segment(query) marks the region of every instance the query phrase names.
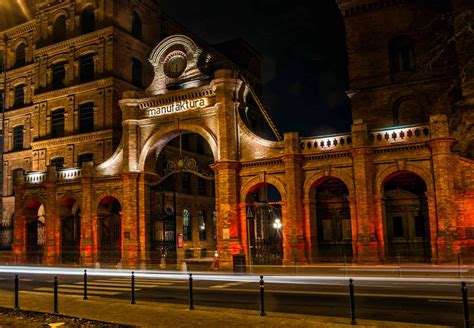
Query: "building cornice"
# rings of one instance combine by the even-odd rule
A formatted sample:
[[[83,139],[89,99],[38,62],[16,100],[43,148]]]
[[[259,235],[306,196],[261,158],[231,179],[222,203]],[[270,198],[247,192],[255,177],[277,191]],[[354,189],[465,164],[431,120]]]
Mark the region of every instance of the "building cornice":
[[[52,100],[52,99],[64,97],[70,95],[89,91],[108,87],[112,87],[114,84],[114,77],[109,77],[111,78],[107,78],[90,82],[68,87],[61,89],[42,93],[38,95],[34,95],[33,100],[34,103],[37,103]]]
[[[107,139],[111,139],[113,136],[113,129],[105,130],[83,134],[69,136],[58,138],[50,138],[46,140],[36,141],[31,142],[31,146],[33,151],[42,149],[46,148],[50,148],[54,146],[61,146],[73,144],[77,144],[85,142],[97,141]]]

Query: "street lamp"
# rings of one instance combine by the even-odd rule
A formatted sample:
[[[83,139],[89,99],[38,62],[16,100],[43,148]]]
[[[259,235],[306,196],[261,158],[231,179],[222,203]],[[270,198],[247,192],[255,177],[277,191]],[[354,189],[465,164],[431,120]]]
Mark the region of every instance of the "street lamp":
[[[276,218],[275,218],[273,223],[273,227],[279,231],[282,227],[282,224],[280,219]]]

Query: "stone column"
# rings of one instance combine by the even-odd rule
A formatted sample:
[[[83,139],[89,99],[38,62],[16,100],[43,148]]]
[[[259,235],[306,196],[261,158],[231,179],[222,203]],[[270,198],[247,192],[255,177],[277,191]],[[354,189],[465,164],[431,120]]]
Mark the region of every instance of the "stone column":
[[[56,209],[57,209],[56,190],[56,175],[57,173],[55,167],[49,165],[48,170],[48,180],[45,184],[47,198],[45,206],[45,238],[44,257],[47,265],[53,265],[60,262],[60,242],[61,238],[60,231],[60,219]]]
[[[313,246],[313,240],[312,236],[315,235],[316,231],[315,227],[316,223],[316,217],[312,215],[315,210],[315,201],[308,198],[303,199],[304,215],[304,232],[306,248],[306,258],[309,263],[313,263],[313,258],[316,253],[312,251],[314,250],[315,244]]]
[[[283,232],[283,239],[287,241],[287,248],[284,249],[284,264],[294,263],[295,260],[300,263],[307,263],[306,255],[308,247],[308,243],[305,243],[304,224],[303,197],[303,182],[304,180],[302,166],[302,156],[299,152],[300,149],[299,136],[297,132],[291,132],[284,135],[285,154],[283,158],[285,166],[286,199],[287,205],[286,212],[286,216],[282,218]]]
[[[13,243],[12,247],[14,256],[18,262],[26,262],[26,227],[27,221],[26,214],[23,210],[24,208],[24,204],[23,202],[25,190],[24,179],[18,181],[15,187],[15,194],[17,201],[15,201],[15,214],[13,234]],[[23,171],[21,176],[23,179]]]
[[[353,243],[356,248],[357,257],[354,259],[359,262],[375,263],[380,261],[378,250],[380,246],[378,242],[376,224],[374,215],[373,200],[373,174],[374,170],[373,166],[372,151],[368,144],[368,132],[367,125],[358,119],[352,126],[352,133],[353,147],[352,152],[354,176],[355,188],[355,200],[356,206],[355,217],[351,220],[356,222],[357,239]]]
[[[460,249],[454,249],[454,242],[457,238],[456,232],[457,228],[456,217],[456,209],[454,199],[454,174],[453,176],[455,162],[451,150],[454,140],[449,137],[449,131],[447,115],[430,115],[430,122],[431,140],[429,144],[432,154],[432,167],[434,183],[434,189],[436,202],[437,226],[438,233],[437,240],[438,255],[437,262],[452,262],[456,260],[456,255]]]
[[[122,264],[127,267],[134,268],[138,267],[140,256],[140,242],[139,229],[142,223],[140,218],[139,209],[139,199],[144,196],[140,194],[140,185],[139,187],[140,174],[132,172],[122,173],[123,191],[122,216],[121,220],[122,224]]]
[[[238,144],[237,129],[238,105],[235,96],[243,93],[239,92],[243,86],[241,81],[233,77],[233,71],[223,69],[215,72],[215,79],[210,83],[216,94],[216,107],[218,150],[219,158],[215,159],[216,163],[213,168],[216,176],[216,204],[217,226],[217,246],[219,254],[220,268],[230,267],[232,263],[231,255],[241,253],[243,249],[242,244],[243,242],[239,233],[239,176],[240,164],[238,161]],[[243,102],[246,99],[239,99]]]
[[[97,257],[97,247],[94,247],[94,243],[92,221],[92,217],[97,210],[93,205],[93,191],[92,178],[93,162],[83,162],[81,184],[82,189],[81,210],[81,216],[80,220],[81,226],[81,239],[80,246],[81,262],[84,266],[91,267]]]

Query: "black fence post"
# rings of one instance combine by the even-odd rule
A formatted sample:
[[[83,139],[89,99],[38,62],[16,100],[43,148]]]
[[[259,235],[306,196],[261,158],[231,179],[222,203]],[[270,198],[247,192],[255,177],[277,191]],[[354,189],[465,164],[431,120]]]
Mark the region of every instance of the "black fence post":
[[[58,313],[58,280],[56,275],[54,278],[54,284],[53,282],[54,290],[54,313]]]
[[[355,303],[354,288],[353,279],[349,279],[349,283],[350,299],[350,309],[351,321],[351,325],[355,325],[357,324],[355,314]]]
[[[264,284],[263,275],[261,275],[260,278],[260,283],[259,281],[260,287],[260,316],[266,316],[265,310],[264,307]]]
[[[462,282],[461,292],[462,292],[463,311],[464,315],[464,327],[466,328],[470,328],[469,308],[468,297],[468,289],[466,285],[466,282]]]
[[[193,281],[192,274],[189,274],[189,310],[194,310],[193,299]]]
[[[19,281],[18,274],[16,274],[15,277],[14,281],[15,287],[14,289],[15,293],[15,309],[19,309]]]
[[[132,271],[131,276],[131,304],[136,304],[135,297],[135,280],[134,271]]]
[[[84,293],[83,300],[87,300],[88,299],[87,292],[87,271],[85,268],[84,273]]]

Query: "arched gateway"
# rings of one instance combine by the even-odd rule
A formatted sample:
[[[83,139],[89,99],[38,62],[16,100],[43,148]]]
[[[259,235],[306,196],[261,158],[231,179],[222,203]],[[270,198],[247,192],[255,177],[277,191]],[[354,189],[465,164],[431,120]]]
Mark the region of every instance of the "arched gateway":
[[[154,265],[169,268],[179,267],[183,263],[225,268],[244,255],[248,264],[276,265],[316,263],[322,261],[341,261],[370,262],[393,261],[397,253],[413,260],[451,261],[457,251],[467,252],[474,242],[467,232],[469,216],[465,210],[459,220],[454,205],[454,183],[443,185],[447,173],[445,164],[461,160],[450,153],[446,116],[432,116],[430,124],[393,129],[369,130],[363,121],[354,122],[351,133],[328,136],[304,138],[295,133],[285,133],[284,140],[270,141],[257,135],[260,130],[249,128],[265,125],[263,117],[246,96],[252,93],[244,77],[246,70],[238,71],[229,60],[184,36],[176,35],[165,39],[152,51],[150,62],[154,70],[154,79],[146,90],[125,92],[119,103],[122,113],[122,141],[112,156],[95,166],[90,162],[84,162],[81,168],[48,168],[47,172],[27,173],[16,186],[15,233],[14,250],[19,259],[41,261],[46,256],[49,265],[61,261],[93,265],[98,262],[127,266]],[[429,188],[415,176],[401,175],[383,179],[387,172],[407,170],[415,162]],[[454,232],[464,236],[463,242],[453,242]],[[459,167],[467,168],[468,162],[459,162]],[[31,199],[46,199],[42,203]],[[431,182],[425,176],[434,176]]]

